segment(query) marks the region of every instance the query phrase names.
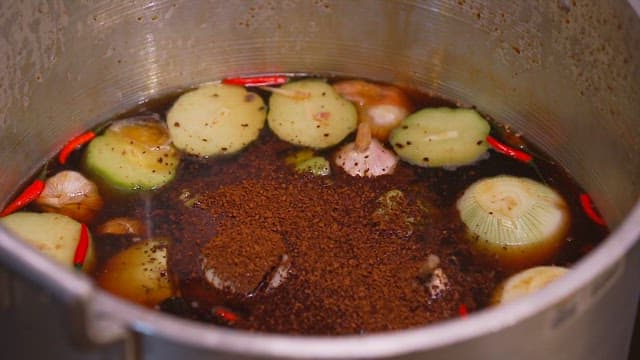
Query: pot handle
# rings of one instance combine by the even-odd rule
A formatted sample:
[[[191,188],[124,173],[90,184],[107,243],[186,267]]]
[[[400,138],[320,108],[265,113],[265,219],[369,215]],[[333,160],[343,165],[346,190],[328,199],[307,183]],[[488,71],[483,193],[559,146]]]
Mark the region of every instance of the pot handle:
[[[0,225],[0,273],[4,267],[10,272],[0,276],[0,284],[5,290],[0,299],[0,303],[4,309],[9,309],[12,305],[11,283],[12,272],[22,279],[34,285],[38,290],[53,296],[69,315],[70,333],[72,344],[89,349],[113,344],[117,342],[123,342],[124,354],[120,358],[133,360],[137,358],[135,346],[135,334],[129,328],[128,324],[124,318],[115,317],[105,311],[103,296],[99,296],[93,283],[87,276],[73,272],[63,268],[23,242],[16,240]]]
[[[94,295],[94,290],[90,298],[80,299],[69,304],[69,309],[71,329],[70,328],[72,342],[78,346],[86,348],[94,348],[111,345],[121,341],[123,353],[117,359],[134,360],[139,359],[138,354],[136,337],[134,332],[130,331],[127,323],[123,320],[115,317],[103,309],[100,298]]]

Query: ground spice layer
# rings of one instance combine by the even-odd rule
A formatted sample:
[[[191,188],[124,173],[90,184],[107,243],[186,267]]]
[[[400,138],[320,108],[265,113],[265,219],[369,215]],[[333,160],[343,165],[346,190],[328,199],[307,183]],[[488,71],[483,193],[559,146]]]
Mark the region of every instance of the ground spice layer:
[[[487,304],[490,293],[502,275],[473,256],[451,201],[441,199],[421,170],[401,163],[394,175],[372,179],[351,177],[336,169],[330,177],[318,177],[295,173],[283,160],[295,149],[267,134],[240,155],[224,161],[206,162],[187,162],[182,171],[182,181],[164,193],[166,208],[156,210],[155,216],[166,216],[170,220],[156,230],[166,233],[172,240],[169,250],[169,269],[180,291],[184,306],[181,312],[189,317],[251,330],[300,334],[355,334],[415,327],[458,315],[461,304],[471,311]],[[222,306],[238,315],[232,322],[220,321],[214,315]],[[205,269],[212,269],[218,282],[214,286]],[[435,268],[440,268],[446,279],[434,279]],[[279,271],[279,281],[274,282],[273,275]]]

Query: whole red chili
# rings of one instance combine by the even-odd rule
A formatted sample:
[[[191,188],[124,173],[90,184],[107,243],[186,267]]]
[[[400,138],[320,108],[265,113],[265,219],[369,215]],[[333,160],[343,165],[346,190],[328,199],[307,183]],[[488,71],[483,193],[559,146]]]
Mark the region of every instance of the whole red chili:
[[[493,149],[516,160],[526,163],[532,162],[533,158],[532,156],[520,150],[511,147],[500,142],[496,139],[489,135],[486,137],[486,141],[490,144]]]
[[[43,191],[45,186],[45,181],[41,179],[37,179],[28,186],[9,204],[5,208],[1,213],[0,211],[0,217],[6,216],[24,207],[38,198]]]
[[[88,228],[86,224],[82,223],[81,228],[79,239],[74,255],[73,262],[74,267],[78,269],[82,269],[88,252],[89,244],[89,233]]]
[[[465,304],[460,304],[458,308],[458,313],[460,317],[466,318],[468,314],[468,312],[467,308]]]
[[[588,217],[595,223],[599,225],[606,226],[606,222],[596,210],[593,206],[593,203],[589,195],[585,193],[581,193],[579,197],[580,202],[583,210]]]
[[[93,139],[96,135],[96,133],[92,131],[88,131],[73,138],[68,142],[65,145],[60,152],[58,158],[60,163],[64,165],[67,159],[72,152]]]
[[[217,307],[214,311],[214,314],[219,317],[225,321],[229,323],[233,323],[238,320],[238,315],[232,311],[221,307]]]
[[[230,78],[223,79],[222,83],[232,85],[237,85],[249,87],[267,86],[276,85],[280,85],[286,83],[290,79],[286,76],[280,75],[275,75],[271,76],[246,77]]]

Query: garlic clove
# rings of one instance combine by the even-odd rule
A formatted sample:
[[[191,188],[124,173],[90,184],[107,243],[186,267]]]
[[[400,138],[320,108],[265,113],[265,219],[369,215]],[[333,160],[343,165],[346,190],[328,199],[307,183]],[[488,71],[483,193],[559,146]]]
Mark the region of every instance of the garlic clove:
[[[397,156],[392,152],[388,150],[376,139],[372,139],[370,144],[366,150],[362,151],[358,151],[355,143],[350,143],[341,148],[336,155],[336,163],[346,172],[352,176],[369,177],[376,177],[382,175],[393,173],[397,164],[398,160]]]
[[[359,123],[355,141],[344,146],[336,153],[336,163],[347,172],[350,176],[373,177],[393,173],[398,161],[398,157],[392,152],[388,150],[377,140],[372,138],[370,127],[368,123]]]
[[[66,170],[60,172],[46,180],[44,190],[35,202],[43,211],[57,213],[66,215],[78,221],[87,223],[91,222],[97,213],[103,207],[103,200],[98,191],[96,184],[86,178],[81,173],[74,171]]]

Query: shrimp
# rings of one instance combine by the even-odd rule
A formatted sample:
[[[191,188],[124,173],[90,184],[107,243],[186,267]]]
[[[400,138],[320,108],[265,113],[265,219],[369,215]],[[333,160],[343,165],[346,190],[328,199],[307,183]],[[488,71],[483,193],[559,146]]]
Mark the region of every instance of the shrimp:
[[[366,122],[370,124],[371,133],[373,137],[383,142],[387,140],[390,132],[412,111],[412,105],[407,95],[397,87],[374,84],[360,80],[347,80],[336,83],[332,86],[341,96],[355,104],[358,110],[359,123]]]

